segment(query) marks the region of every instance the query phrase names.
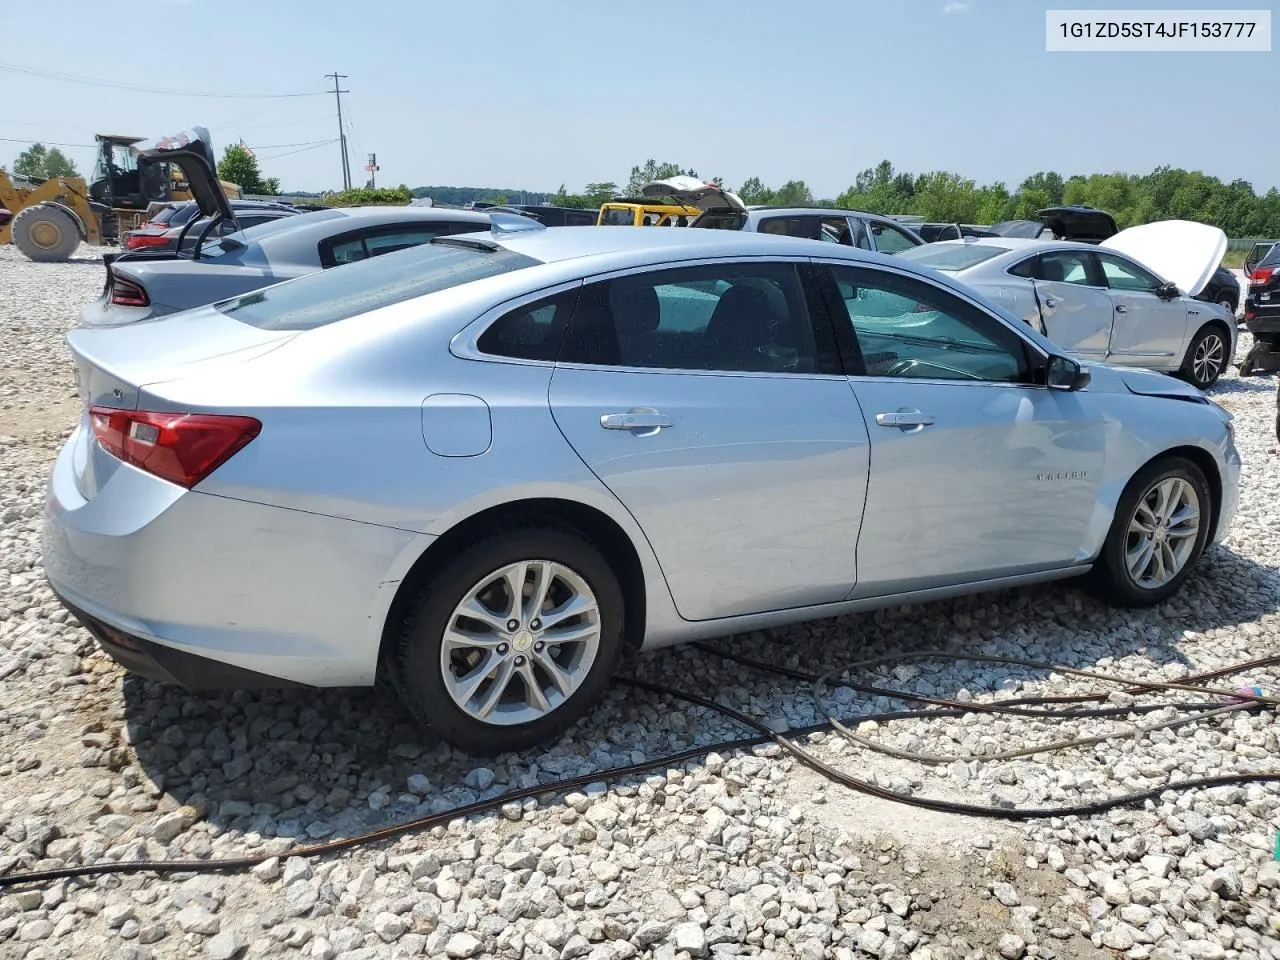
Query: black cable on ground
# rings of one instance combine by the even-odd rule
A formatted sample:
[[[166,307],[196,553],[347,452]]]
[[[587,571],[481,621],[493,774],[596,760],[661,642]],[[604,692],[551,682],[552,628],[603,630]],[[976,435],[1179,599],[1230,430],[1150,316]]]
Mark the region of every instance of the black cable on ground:
[[[696,747],[640,763],[510,791],[495,797],[351,837],[295,848],[280,854],[265,852],[236,858],[184,861],[118,861],[71,866],[0,876],[0,889],[31,883],[109,874],[156,873],[207,873],[248,869],[276,856],[315,857],[389,839],[496,809],[507,803],[539,795],[564,791],[602,781],[613,781],[692,760],[714,752],[729,752],[773,742],[827,779],[871,796],[932,811],[1011,820],[1027,820],[1053,817],[1086,816],[1155,799],[1167,791],[1226,786],[1260,782],[1280,782],[1280,773],[1236,774],[1190,779],[1087,803],[1053,808],[1021,808],[988,806],[903,795],[842,772],[788,739],[832,730],[830,723],[820,723],[779,735],[759,721],[728,706],[688,692],[633,678],[618,678],[618,683],[711,709],[757,732],[757,736]],[[858,664],[890,662],[924,657],[1001,663],[1076,674],[1114,682],[1131,682],[1126,679],[1033,662],[972,655],[931,652],[890,656]],[[922,710],[907,710],[864,716],[861,721],[953,717],[984,710],[987,705],[938,700],[945,706]],[[1280,699],[1204,689],[1186,683],[1136,682],[1138,693],[1146,689],[1174,689],[1216,694],[1255,704],[1280,705]],[[1280,657],[1269,657],[1190,679],[1204,679],[1280,662]],[[729,656],[753,667],[813,682],[816,678],[773,665]],[[888,690],[885,695],[928,703],[935,700]],[[1067,702],[1095,702],[1106,697],[1095,695]],[[1055,702],[1044,698],[1025,698],[1024,704]],[[1056,711],[1057,716],[1082,714]],[[727,656],[721,651],[705,647],[718,655]]]

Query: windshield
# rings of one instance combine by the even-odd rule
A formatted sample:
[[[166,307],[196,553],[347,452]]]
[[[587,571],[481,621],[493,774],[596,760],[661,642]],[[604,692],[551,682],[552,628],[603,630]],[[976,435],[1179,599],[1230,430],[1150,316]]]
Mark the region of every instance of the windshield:
[[[1005,248],[983,244],[974,243],[970,244],[940,245],[926,245],[910,248],[899,253],[898,257],[941,271],[954,272],[966,269],[1007,252]]]
[[[538,260],[502,248],[491,250],[453,243],[433,242],[323,271],[213,305],[221,312],[252,326],[272,330],[309,330],[430,293],[539,264]]]

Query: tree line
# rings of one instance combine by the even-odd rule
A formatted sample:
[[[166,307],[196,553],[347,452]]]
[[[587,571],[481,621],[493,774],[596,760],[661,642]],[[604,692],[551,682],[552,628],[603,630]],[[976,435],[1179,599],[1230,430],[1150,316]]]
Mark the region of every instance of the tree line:
[[[748,179],[735,191],[747,205],[830,206],[887,214],[919,216],[930,222],[989,224],[1011,219],[1034,219],[1036,210],[1059,205],[1085,205],[1111,212],[1120,228],[1157,220],[1188,219],[1219,226],[1230,237],[1280,237],[1280,191],[1274,187],[1259,195],[1250,183],[1239,178],[1228,183],[1202,172],[1164,166],[1144,175],[1117,173],[1063,176],[1055,171],[1036,172],[1011,191],[1004,182],[982,185],[957,173],[938,171],[918,174],[897,170],[886,160],[857,174],[853,185],[833,199],[816,197],[804,180],[791,180],[777,187],[767,187],[757,176]],[[624,189],[616,182],[589,183],[581,193],[569,193],[563,184],[549,202],[557,205],[593,208],[620,195],[635,196],[644,183],[684,173],[697,177],[697,172],[674,163],[650,161],[633,169]]]

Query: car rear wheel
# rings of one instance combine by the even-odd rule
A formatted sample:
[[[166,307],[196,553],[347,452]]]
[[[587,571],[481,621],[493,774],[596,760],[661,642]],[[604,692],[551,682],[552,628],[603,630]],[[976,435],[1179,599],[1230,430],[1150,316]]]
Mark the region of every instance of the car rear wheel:
[[[1182,365],[1181,374],[1189,382],[1203,390],[1215,384],[1228,363],[1228,337],[1218,325],[1207,325],[1198,332],[1192,341]]]
[[[421,589],[406,619],[396,654],[396,685],[405,704],[418,719],[445,740],[468,751],[486,754],[526,748],[558,735],[575,723],[602,695],[621,653],[624,616],[624,594],[606,559],[592,545],[572,531],[550,527],[531,527],[483,539],[460,552]]]
[[[1118,503],[1111,530],[1093,570],[1093,584],[1104,599],[1123,607],[1145,607],[1160,603],[1179,590],[1204,550],[1214,513],[1211,491],[1201,469],[1182,457],[1168,457],[1143,467],[1130,481]]]

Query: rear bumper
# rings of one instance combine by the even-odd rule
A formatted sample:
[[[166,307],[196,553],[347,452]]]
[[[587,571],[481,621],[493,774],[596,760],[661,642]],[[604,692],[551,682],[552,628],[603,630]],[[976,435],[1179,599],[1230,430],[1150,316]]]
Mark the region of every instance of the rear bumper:
[[[121,463],[90,500],[79,494],[74,466],[82,437],[78,430],[55,461],[46,508],[42,544],[45,572],[51,588],[119,663],[144,675],[200,687],[279,686],[365,686],[374,683],[383,624],[401,576],[434,538],[401,530],[185,490]]]
[[[267,689],[310,686],[281,678],[269,676],[127,634],[87,614],[58,594],[55,588],[55,595],[95,639],[103,650],[127,671],[150,680],[177,684],[194,690]]]

